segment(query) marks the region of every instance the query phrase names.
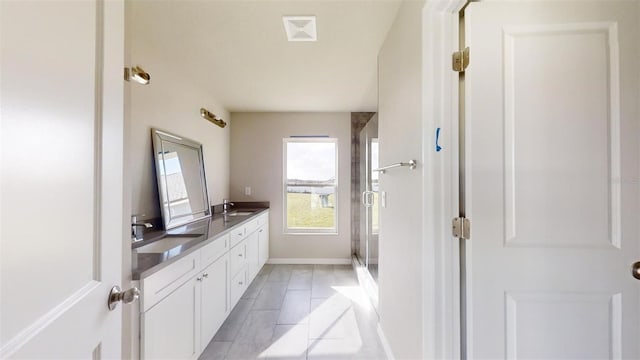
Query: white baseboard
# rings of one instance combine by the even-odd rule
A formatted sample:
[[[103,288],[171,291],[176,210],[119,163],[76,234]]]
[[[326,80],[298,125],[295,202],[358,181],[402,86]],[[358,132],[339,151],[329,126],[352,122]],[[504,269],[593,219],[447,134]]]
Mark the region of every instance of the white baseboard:
[[[266,262],[269,264],[307,264],[330,265],[347,265],[351,264],[351,258],[271,258]]]
[[[388,360],[395,360],[395,358],[392,351],[387,339],[382,329],[380,324],[378,323],[377,327],[377,331]]]

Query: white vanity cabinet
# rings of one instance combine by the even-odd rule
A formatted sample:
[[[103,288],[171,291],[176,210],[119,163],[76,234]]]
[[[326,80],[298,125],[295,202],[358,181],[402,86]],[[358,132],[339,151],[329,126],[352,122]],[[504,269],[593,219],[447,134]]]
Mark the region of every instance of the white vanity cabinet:
[[[226,319],[235,305],[268,258],[268,213],[265,213],[233,229],[203,247],[187,255],[153,274],[140,280],[142,292],[141,301],[141,336],[140,351],[141,359],[197,359]]]
[[[247,271],[247,242],[244,240],[234,246],[229,252],[230,262],[230,300],[232,308],[237,303],[248,286]]]
[[[141,359],[196,359],[201,352],[199,338],[196,333],[200,325],[199,305],[200,301],[200,286],[196,278],[192,278],[141,315]]]
[[[269,217],[268,213],[263,214],[257,219],[258,225],[258,229],[257,233],[258,237],[258,269],[262,268],[262,267],[267,261],[269,257]]]
[[[202,271],[201,275],[200,304],[200,330],[201,328],[200,339],[201,351],[203,351],[223,323],[230,312],[229,285],[229,255],[226,253]]]
[[[253,280],[262,266],[259,263],[259,231],[255,231],[248,235],[246,239],[247,257],[247,272],[249,279]]]

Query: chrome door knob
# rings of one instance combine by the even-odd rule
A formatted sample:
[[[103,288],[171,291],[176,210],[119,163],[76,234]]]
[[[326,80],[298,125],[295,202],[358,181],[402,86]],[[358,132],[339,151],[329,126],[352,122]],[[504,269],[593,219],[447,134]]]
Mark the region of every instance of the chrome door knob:
[[[123,292],[119,286],[114,286],[111,290],[109,294],[108,301],[108,306],[109,310],[113,311],[117,306],[118,302],[122,301],[123,303],[128,304],[133,302],[139,298],[140,294],[140,289],[133,287]]]
[[[640,280],[640,261],[636,262],[632,265],[632,276],[637,279]]]

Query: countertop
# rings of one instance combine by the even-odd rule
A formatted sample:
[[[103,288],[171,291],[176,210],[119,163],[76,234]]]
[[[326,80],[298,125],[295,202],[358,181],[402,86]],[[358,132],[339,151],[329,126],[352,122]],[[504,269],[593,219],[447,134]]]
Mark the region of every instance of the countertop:
[[[229,232],[232,229],[239,225],[249,221],[269,210],[266,208],[236,208],[237,211],[252,211],[253,213],[249,215],[229,216],[215,213],[212,217],[200,220],[172,229],[165,231],[152,231],[144,234],[143,240],[132,244],[132,280],[139,280],[148,276],[164,268],[170,264],[206,245],[216,241],[219,236]],[[172,249],[163,253],[138,253],[136,249],[162,239],[168,236],[188,236],[193,235],[194,239],[178,247]]]

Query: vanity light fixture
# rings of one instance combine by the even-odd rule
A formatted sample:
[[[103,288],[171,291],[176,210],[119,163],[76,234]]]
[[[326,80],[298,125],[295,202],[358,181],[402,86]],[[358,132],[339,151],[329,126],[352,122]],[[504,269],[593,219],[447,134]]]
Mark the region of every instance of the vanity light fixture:
[[[143,85],[147,85],[150,81],[150,74],[146,72],[138,66],[133,67],[124,69],[124,77],[127,82],[132,80],[138,83]]]
[[[206,120],[207,120],[220,127],[223,128],[227,125],[227,123],[221,119],[217,118],[216,115],[204,108],[201,108],[200,111],[201,116]]]

